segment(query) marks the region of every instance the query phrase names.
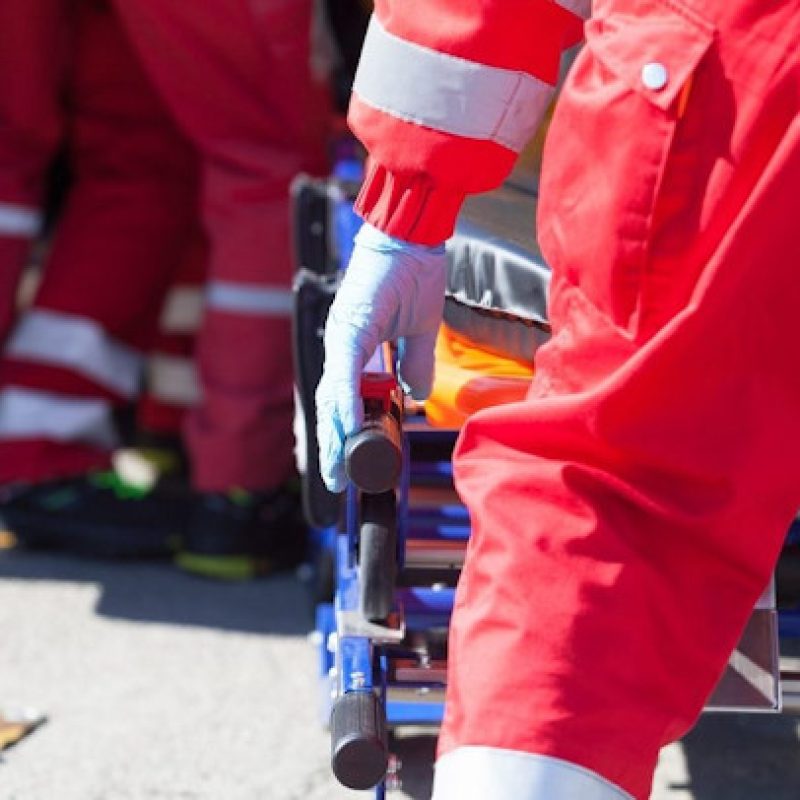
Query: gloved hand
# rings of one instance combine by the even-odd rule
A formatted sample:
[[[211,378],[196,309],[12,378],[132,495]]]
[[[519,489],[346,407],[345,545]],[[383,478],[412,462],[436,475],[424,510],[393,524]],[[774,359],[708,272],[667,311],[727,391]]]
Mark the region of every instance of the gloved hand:
[[[446,274],[446,258],[444,245],[433,247],[412,244],[390,237],[365,222],[355,239],[355,247],[348,267],[330,310],[324,335],[325,359],[323,375],[316,392],[317,424],[321,474],[327,487],[334,492],[343,491],[347,483],[344,468],[344,442],[346,437],[358,431],[363,423],[363,407],[359,392],[361,373],[378,346],[386,340],[398,340],[399,376],[402,387],[418,401],[427,397],[432,387],[435,341],[443,311]]]

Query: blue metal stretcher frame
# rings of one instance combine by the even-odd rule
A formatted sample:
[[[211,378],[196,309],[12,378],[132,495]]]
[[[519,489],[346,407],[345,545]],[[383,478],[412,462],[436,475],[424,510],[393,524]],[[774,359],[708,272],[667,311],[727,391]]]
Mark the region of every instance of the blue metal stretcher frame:
[[[329,714],[333,687],[330,675],[333,667],[337,693],[376,691],[384,705],[389,727],[399,725],[439,725],[443,715],[443,703],[420,703],[388,700],[391,657],[391,646],[372,641],[368,636],[339,635],[335,640],[329,636],[337,631],[337,612],[357,612],[360,594],[357,561],[358,523],[357,492],[350,488],[346,500],[346,530],[327,529],[317,534],[321,546],[335,549],[336,571],[336,589],[335,604],[321,604],[317,611],[317,630],[320,634],[320,677],[323,690],[323,714]],[[409,456],[409,432],[405,432],[403,469],[398,494],[397,560],[399,569],[404,565],[407,540],[413,531],[413,538],[431,541],[459,541],[468,538],[469,524],[467,510],[461,505],[445,505],[434,508],[409,510],[408,498],[411,487],[417,481],[446,484],[452,481],[452,464],[448,461],[412,463]],[[396,589],[395,602],[408,630],[422,630],[435,626],[448,626],[455,590],[445,587],[437,590],[411,587]],[[352,212],[352,207],[344,196],[336,211],[335,224],[339,248],[351,238],[360,223]],[[779,636],[786,638],[800,637],[800,610],[778,612]],[[790,532],[789,539],[800,543],[800,523]],[[382,782],[375,789],[378,800],[385,798],[385,786]],[[342,265],[346,264],[348,253],[342,253]]]

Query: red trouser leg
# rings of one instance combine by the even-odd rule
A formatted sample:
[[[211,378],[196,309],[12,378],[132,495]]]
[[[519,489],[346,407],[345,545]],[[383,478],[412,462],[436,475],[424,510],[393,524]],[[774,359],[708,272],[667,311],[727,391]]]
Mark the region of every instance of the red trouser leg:
[[[693,725],[772,570],[790,521],[800,504],[795,458],[800,446],[800,342],[796,330],[800,252],[793,201],[800,181],[800,128],[797,123],[800,17],[792,3],[764,14],[760,3],[598,0],[587,38],[558,107],[545,154],[539,222],[540,240],[555,273],[550,302],[554,337],[541,354],[535,383],[528,400],[479,413],[464,427],[456,457],[457,484],[470,509],[473,531],[452,623],[447,711],[440,744],[435,800],[507,797],[504,780],[540,774],[542,763],[559,770],[564,762],[584,768],[616,798],[615,786],[646,799],[659,749]],[[662,63],[670,80],[656,89],[643,82],[642,65]],[[539,791],[533,779],[520,800],[582,796]],[[457,792],[481,780],[473,753],[481,753],[485,793]]]
[[[62,133],[61,95],[68,47],[69,31],[64,0],[31,0],[23,3],[7,2],[0,4],[0,342],[5,338],[14,316],[14,303],[20,274],[29,253],[30,244],[40,227],[45,175]]]
[[[194,357],[196,338],[202,319],[202,309],[208,258],[208,250],[204,235],[199,227],[179,265],[172,284],[167,292],[145,371],[145,383],[137,414],[137,422],[140,431],[180,437],[187,413],[199,400],[199,387]]]
[[[77,3],[77,27],[70,93],[70,157],[75,179],[33,308],[22,316],[8,340],[0,367],[0,481],[39,480],[52,475],[77,473],[105,462],[108,447],[113,444],[112,405],[132,399],[139,390],[141,352],[149,346],[156,316],[193,224],[196,194],[194,154],[168,120],[110,11],[96,3]]]
[[[288,223],[288,186],[297,171],[321,168],[324,103],[309,70],[310,2],[268,2],[255,5],[242,0],[196,4],[165,4],[156,0],[115,0],[130,33],[175,118],[201,152],[204,186],[202,216],[210,241],[209,281],[204,322],[197,344],[202,402],[190,416],[187,433],[196,488],[211,491],[238,486],[251,489],[270,489],[285,479],[292,468],[292,372],[290,350],[291,265]]]

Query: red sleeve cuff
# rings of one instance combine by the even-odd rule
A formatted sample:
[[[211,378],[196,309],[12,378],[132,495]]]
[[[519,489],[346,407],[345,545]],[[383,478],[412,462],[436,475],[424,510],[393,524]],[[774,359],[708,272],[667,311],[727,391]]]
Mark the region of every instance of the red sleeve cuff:
[[[391,172],[370,158],[364,182],[355,204],[355,211],[372,225],[391,236],[414,243],[432,246],[442,243],[452,235],[458,214],[466,194],[457,190],[436,185],[422,174],[399,175]]]

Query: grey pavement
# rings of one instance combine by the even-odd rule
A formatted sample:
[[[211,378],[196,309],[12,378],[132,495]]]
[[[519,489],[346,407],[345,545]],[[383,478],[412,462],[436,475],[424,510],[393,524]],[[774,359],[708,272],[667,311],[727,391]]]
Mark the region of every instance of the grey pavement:
[[[349,792],[336,785],[328,766],[328,740],[317,719],[315,655],[307,637],[313,622],[307,589],[290,575],[244,585],[220,585],[185,576],[162,564],[113,564],[22,552],[0,552],[0,708],[31,706],[48,714],[49,721],[27,739],[0,755],[0,800],[331,800],[366,798],[372,794]],[[789,716],[707,716],[687,739],[663,752],[652,800],[799,800],[800,792],[800,720]],[[396,748],[404,764],[404,789],[393,797],[424,800],[429,794],[434,738],[415,736],[399,739]]]

